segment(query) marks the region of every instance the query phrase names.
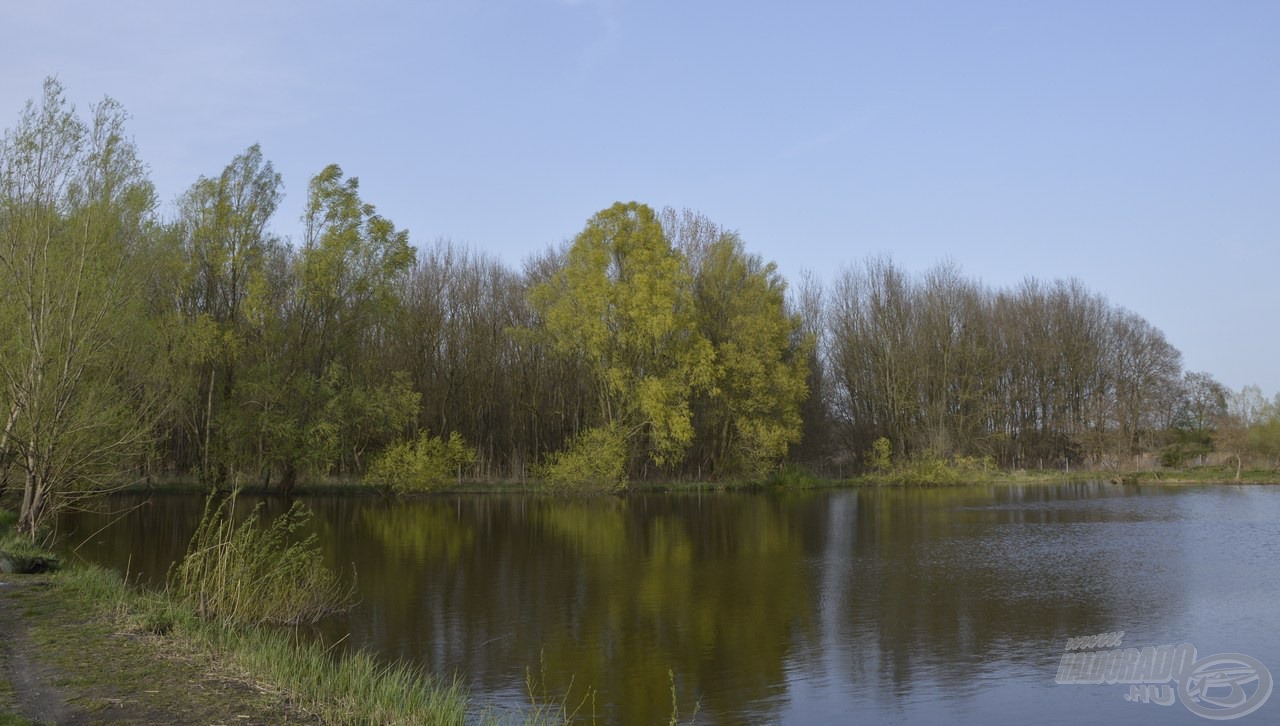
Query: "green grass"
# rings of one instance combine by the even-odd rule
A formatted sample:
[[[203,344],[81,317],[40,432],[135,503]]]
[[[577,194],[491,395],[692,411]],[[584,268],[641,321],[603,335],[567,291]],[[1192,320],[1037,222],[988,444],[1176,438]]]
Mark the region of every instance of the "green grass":
[[[61,691],[69,706],[95,722],[113,720],[121,716],[132,722],[178,722],[213,723],[246,718],[255,724],[298,720],[282,699],[226,678],[210,678],[215,662],[173,640],[153,638],[124,627],[116,616],[122,584],[111,582],[107,573],[72,570],[52,576],[27,576],[12,582],[9,595],[29,628],[28,657],[41,663],[47,686]]]
[[[443,682],[405,664],[383,664],[364,652],[340,657],[318,644],[296,641],[287,630],[258,627],[227,627],[199,618],[189,606],[175,602],[163,594],[128,589],[116,574],[94,567],[74,567],[56,576],[55,581],[67,599],[91,610],[95,608],[124,632],[162,642],[164,650],[215,663],[224,676],[276,696],[327,723],[420,723],[463,724],[468,706],[466,691],[458,681]]]
[[[8,724],[23,724],[28,722],[15,715],[10,714],[16,703],[16,697],[11,683],[2,676],[0,676],[0,726],[5,726]],[[0,658],[5,657],[0,654]]]
[[[1235,466],[1204,466],[1185,469],[1132,472],[1119,472],[1113,475],[1138,483],[1207,484],[1229,484],[1238,483],[1261,484],[1280,484],[1280,472],[1275,469],[1242,469],[1239,482],[1236,478]],[[1098,478],[1108,478],[1101,474]]]
[[[292,702],[328,723],[411,723],[464,724],[468,704],[466,690],[458,680],[440,681],[405,663],[383,664],[365,652],[338,658],[318,643],[297,643],[281,632],[261,629],[226,630],[200,626],[191,635],[204,647],[219,653],[246,678],[282,689]]]
[[[16,530],[17,515],[5,510],[0,510],[0,553],[12,555],[23,558],[36,557],[43,557],[47,559],[57,559],[54,555],[26,537],[19,535]]]

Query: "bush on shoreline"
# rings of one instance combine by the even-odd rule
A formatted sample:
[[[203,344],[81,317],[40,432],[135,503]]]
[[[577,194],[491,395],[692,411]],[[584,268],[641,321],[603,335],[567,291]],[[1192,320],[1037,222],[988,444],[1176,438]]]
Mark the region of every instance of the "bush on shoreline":
[[[535,476],[541,479],[548,490],[560,492],[595,492],[616,493],[627,489],[626,462],[628,449],[625,437],[614,425],[585,430],[576,437],[566,449],[549,455],[545,464],[535,468]]]
[[[476,451],[468,446],[461,436],[454,431],[447,440],[422,434],[414,441],[402,442],[391,446],[378,457],[369,468],[365,480],[372,484],[386,486],[397,492],[430,491],[446,487],[455,473],[460,481],[462,471],[475,463]]]

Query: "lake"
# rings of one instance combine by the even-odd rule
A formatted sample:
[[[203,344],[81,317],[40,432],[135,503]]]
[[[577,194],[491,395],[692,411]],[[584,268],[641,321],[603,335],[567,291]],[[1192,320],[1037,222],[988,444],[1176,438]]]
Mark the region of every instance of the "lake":
[[[352,611],[319,625],[319,637],[465,678],[478,708],[516,709],[528,703],[527,682],[574,707],[590,692],[580,712],[610,723],[666,724],[674,709],[699,723],[1201,723],[1251,710],[1239,723],[1280,721],[1280,696],[1268,699],[1272,674],[1280,673],[1280,487],[1227,485],[1174,487],[1073,483],[1048,485],[854,489],[774,493],[649,494],[577,498],[521,494],[444,495],[407,502],[368,497],[305,497],[331,566],[356,579],[360,602]],[[79,556],[157,583],[182,553],[204,505],[201,496],[128,496],[109,499],[107,512],[67,514],[58,532]],[[271,513],[286,509],[279,499],[267,503]],[[1091,643],[1069,640],[1107,634]]]

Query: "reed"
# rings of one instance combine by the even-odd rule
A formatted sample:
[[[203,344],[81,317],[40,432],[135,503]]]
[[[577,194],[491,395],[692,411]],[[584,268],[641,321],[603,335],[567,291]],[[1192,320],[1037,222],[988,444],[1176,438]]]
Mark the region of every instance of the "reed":
[[[184,558],[172,568],[169,578],[169,591],[176,600],[188,604],[202,617],[216,620],[229,627],[266,623],[295,624],[315,622],[325,616],[348,608],[354,603],[354,588],[343,585],[325,564],[314,534],[301,536],[312,515],[300,502],[295,502],[288,512],[265,524],[261,522],[261,503],[238,525],[233,520],[236,498],[234,493],[219,502],[210,496],[200,523]]]

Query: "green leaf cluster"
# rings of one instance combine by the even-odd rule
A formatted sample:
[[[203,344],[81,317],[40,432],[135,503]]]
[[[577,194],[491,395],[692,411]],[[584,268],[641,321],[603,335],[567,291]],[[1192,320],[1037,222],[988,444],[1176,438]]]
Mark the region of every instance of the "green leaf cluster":
[[[801,435],[800,406],[807,396],[807,361],[813,341],[802,333],[800,318],[787,310],[786,285],[773,264],[747,252],[736,234],[721,232],[711,241],[695,248],[690,257],[694,262],[694,305],[698,329],[714,350],[714,377],[711,385],[695,398],[696,423],[699,432],[698,451],[713,474],[764,479]]]
[[[647,458],[659,465],[678,461],[693,438],[689,402],[691,391],[709,385],[713,372],[713,350],[694,325],[689,274],[682,255],[670,244],[652,208],[634,202],[618,203],[592,217],[567,252],[564,266],[553,278],[536,286],[531,293],[534,305],[542,313],[546,335],[560,354],[580,358],[592,374],[597,399],[596,424],[623,432],[628,443],[628,461]]]
[[[543,465],[536,468],[535,475],[542,480],[547,488],[553,491],[572,492],[614,492],[624,490],[627,484],[626,463],[628,455],[628,445],[625,437],[616,426],[606,426],[586,430],[573,439],[565,450],[551,454]]]
[[[372,484],[387,486],[399,492],[420,491],[429,491],[446,485],[452,477],[461,475],[461,471],[473,465],[476,460],[476,453],[457,432],[452,432],[446,440],[436,436],[420,435],[416,440],[402,442],[389,446],[373,461],[366,475],[366,481]]]
[[[874,441],[871,448],[866,455],[866,462],[868,469],[881,473],[889,472],[893,467],[892,448],[892,441],[886,437],[880,437]]]

